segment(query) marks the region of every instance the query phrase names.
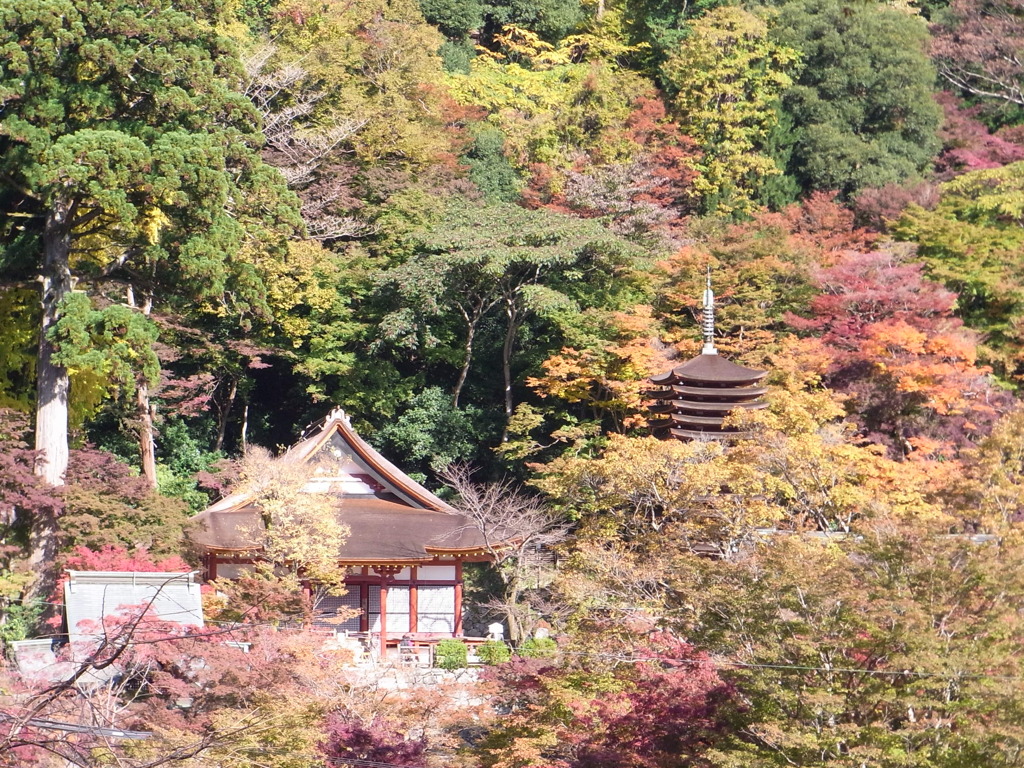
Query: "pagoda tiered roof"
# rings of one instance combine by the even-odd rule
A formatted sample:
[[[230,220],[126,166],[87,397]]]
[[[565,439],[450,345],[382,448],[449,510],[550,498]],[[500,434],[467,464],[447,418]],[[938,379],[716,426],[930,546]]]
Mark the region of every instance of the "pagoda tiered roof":
[[[704,344],[701,354],[661,374],[652,376],[649,380],[653,387],[645,393],[653,402],[648,408],[657,418],[652,423],[654,434],[661,437],[685,440],[704,439],[729,439],[742,437],[743,433],[724,424],[729,413],[735,410],[758,410],[767,407],[767,388],[760,384],[768,371],[745,367],[719,356],[714,343],[714,299],[709,273],[703,302],[702,325]]]
[[[656,435],[687,440],[707,438],[714,439],[727,439],[743,436],[736,430],[725,426],[724,422],[729,413],[737,409],[758,410],[768,406],[764,397],[768,388],[757,385],[767,375],[767,371],[744,367],[718,356],[716,352],[706,352],[662,374],[651,377],[650,382],[656,386],[646,393],[654,401],[649,410],[661,418],[653,422],[653,427]]]

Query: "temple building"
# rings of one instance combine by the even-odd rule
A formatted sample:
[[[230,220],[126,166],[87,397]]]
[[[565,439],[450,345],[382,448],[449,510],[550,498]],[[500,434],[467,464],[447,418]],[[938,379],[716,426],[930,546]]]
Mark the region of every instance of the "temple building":
[[[649,408],[654,417],[651,422],[654,435],[667,439],[694,440],[706,439],[727,440],[742,437],[744,433],[723,424],[729,413],[736,409],[758,410],[767,407],[765,396],[768,390],[760,384],[768,372],[738,365],[719,356],[715,344],[714,296],[709,275],[704,293],[702,326],[704,345],[700,355],[666,372],[649,378],[652,388],[646,393],[654,402]]]
[[[305,490],[325,494],[334,501],[337,520],[351,531],[338,552],[338,567],[346,570],[346,595],[319,599],[317,609],[320,616],[343,609],[354,609],[354,617],[329,624],[339,630],[375,634],[377,643],[394,643],[406,633],[433,639],[462,635],[462,609],[463,563],[492,560],[482,532],[469,520],[402,472],[357,435],[344,412],[338,408],[329,415],[320,431],[289,449],[278,461],[302,463],[310,468]],[[239,577],[260,557],[260,539],[264,524],[260,508],[245,492],[227,496],[196,516],[197,526],[191,537],[203,552],[207,579]]]

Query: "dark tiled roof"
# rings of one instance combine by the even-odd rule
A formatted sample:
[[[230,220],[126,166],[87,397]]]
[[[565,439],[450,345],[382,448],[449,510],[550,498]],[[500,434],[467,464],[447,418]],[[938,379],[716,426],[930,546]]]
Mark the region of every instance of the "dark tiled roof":
[[[651,382],[657,385],[675,384],[681,381],[700,383],[720,382],[724,384],[740,384],[757,382],[766,375],[766,371],[744,367],[715,354],[702,354],[665,373],[651,377]]]
[[[485,545],[482,533],[466,518],[425,488],[409,478],[356,434],[342,412],[336,411],[330,415],[321,431],[290,448],[278,461],[304,463],[312,460],[323,450],[333,451],[340,446],[351,458],[357,471],[347,473],[370,493],[347,493],[344,481],[327,494],[328,502],[336,505],[335,514],[338,521],[349,528],[350,534],[338,554],[341,563],[369,563],[428,560],[436,554],[482,555]],[[256,551],[264,528],[259,508],[246,493],[236,493],[219,501],[196,516],[190,538],[206,551],[248,553]],[[503,537],[510,541],[516,537],[513,531]]]
[[[484,543],[481,533],[463,516],[439,511],[413,508],[402,504],[372,497],[343,497],[337,499],[336,519],[349,528],[350,534],[338,554],[340,563],[369,563],[424,560],[448,551],[462,553],[483,551]],[[193,540],[205,548],[225,552],[250,552],[255,550],[263,528],[262,519],[258,509],[250,504],[238,509],[213,512],[205,511],[196,517],[198,528],[192,535]]]

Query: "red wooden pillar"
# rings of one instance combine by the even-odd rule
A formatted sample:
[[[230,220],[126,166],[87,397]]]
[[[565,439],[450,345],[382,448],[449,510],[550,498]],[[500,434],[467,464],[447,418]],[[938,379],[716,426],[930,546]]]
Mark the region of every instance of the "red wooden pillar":
[[[387,594],[387,582],[388,578],[385,570],[381,575],[380,598],[380,659],[385,661],[387,652],[387,616],[386,612]]]
[[[418,594],[416,578],[417,572],[417,567],[410,567],[409,593],[409,632],[414,633],[418,631]]]
[[[454,609],[455,613],[454,618],[454,633],[457,637],[463,634],[462,621],[463,574],[462,562],[458,561],[455,566],[456,572],[456,582],[454,592]]]
[[[217,579],[217,556],[214,554],[209,554],[206,556],[207,574],[207,580],[210,581]]]

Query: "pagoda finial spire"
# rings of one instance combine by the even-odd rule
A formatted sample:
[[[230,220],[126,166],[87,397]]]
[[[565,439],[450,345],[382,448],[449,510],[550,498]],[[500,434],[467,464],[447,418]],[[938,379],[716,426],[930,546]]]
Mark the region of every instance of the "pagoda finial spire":
[[[702,324],[704,347],[703,345],[702,354],[709,355],[716,355],[718,354],[714,344],[715,326],[714,307],[714,295],[711,284],[711,277],[710,264],[707,268],[706,286],[703,297],[703,313]]]

